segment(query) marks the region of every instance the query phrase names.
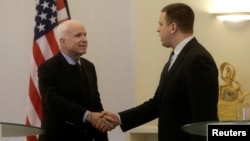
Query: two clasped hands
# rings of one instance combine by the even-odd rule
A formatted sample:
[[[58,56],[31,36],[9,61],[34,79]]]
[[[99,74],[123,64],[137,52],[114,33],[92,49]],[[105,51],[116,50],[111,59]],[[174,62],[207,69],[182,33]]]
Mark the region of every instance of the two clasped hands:
[[[89,113],[86,120],[90,123],[97,129],[102,132],[105,132],[110,131],[116,127],[118,125],[120,125],[120,121],[118,115],[118,114],[107,111],[104,111],[100,112],[89,112]]]

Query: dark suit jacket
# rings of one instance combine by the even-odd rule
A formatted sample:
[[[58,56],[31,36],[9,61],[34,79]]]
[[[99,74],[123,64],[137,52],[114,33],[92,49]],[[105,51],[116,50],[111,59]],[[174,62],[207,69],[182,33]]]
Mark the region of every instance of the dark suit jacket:
[[[191,140],[191,136],[181,130],[182,126],[189,123],[204,121],[211,121],[218,120],[217,112],[218,92],[218,70],[213,58],[207,50],[194,38],[189,42],[188,42],[181,52],[165,77],[163,71],[162,73],[158,87],[153,98],[136,107],[130,109],[119,113],[122,123],[121,127],[123,131],[125,131],[143,124],[159,117],[158,124],[158,133],[159,141],[187,141]]]
[[[38,70],[39,84],[39,88],[41,95],[42,99],[43,117],[42,122],[42,126],[45,130],[45,134],[41,135],[39,138],[40,141],[52,141],[81,140],[92,141],[92,138],[94,138],[98,141],[108,141],[107,135],[100,132],[94,128],[91,124],[87,123],[83,123],[83,116],[87,110],[94,111],[102,111],[103,109],[101,102],[97,84],[97,78],[95,68],[93,64],[87,60],[83,58],[80,59],[82,65],[81,65],[86,75],[87,82],[86,82],[83,87],[83,83],[80,83],[78,79],[75,79],[80,77],[73,72],[71,67],[61,53],[57,53],[59,54],[49,59],[39,66]],[[80,90],[84,89],[89,89],[88,93],[84,93]]]

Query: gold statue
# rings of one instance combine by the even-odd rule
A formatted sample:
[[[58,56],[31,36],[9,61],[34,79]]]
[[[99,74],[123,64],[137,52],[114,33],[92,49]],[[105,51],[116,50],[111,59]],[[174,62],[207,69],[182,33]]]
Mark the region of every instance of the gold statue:
[[[219,94],[218,111],[218,115],[220,120],[235,120],[236,118],[236,108],[240,106],[244,106],[248,103],[244,103],[244,101],[245,97],[249,95],[249,93],[245,93],[241,88],[241,84],[237,81],[236,82],[235,77],[236,73],[234,67],[230,64],[226,62],[225,62],[221,64],[220,68],[221,78],[224,82],[224,84],[220,85],[219,90]]]

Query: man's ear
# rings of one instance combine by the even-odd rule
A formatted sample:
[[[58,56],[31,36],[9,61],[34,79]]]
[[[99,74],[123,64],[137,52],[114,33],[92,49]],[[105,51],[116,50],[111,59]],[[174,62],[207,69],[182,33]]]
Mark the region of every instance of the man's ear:
[[[177,31],[177,24],[173,22],[172,24],[171,22],[171,33],[176,33]]]
[[[59,41],[62,47],[64,47],[66,44],[66,40],[64,38],[60,38]]]

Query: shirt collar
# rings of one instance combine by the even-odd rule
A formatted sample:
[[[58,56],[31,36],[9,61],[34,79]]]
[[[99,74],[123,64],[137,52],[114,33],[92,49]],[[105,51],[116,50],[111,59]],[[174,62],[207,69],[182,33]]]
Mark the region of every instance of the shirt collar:
[[[178,56],[178,55],[185,46],[190,40],[194,38],[194,36],[191,36],[187,38],[182,41],[178,44],[174,50],[174,54]]]
[[[72,58],[62,51],[61,52],[63,56],[66,60],[68,63],[68,64],[75,65],[77,62],[72,59]],[[78,62],[80,65],[80,60]]]

